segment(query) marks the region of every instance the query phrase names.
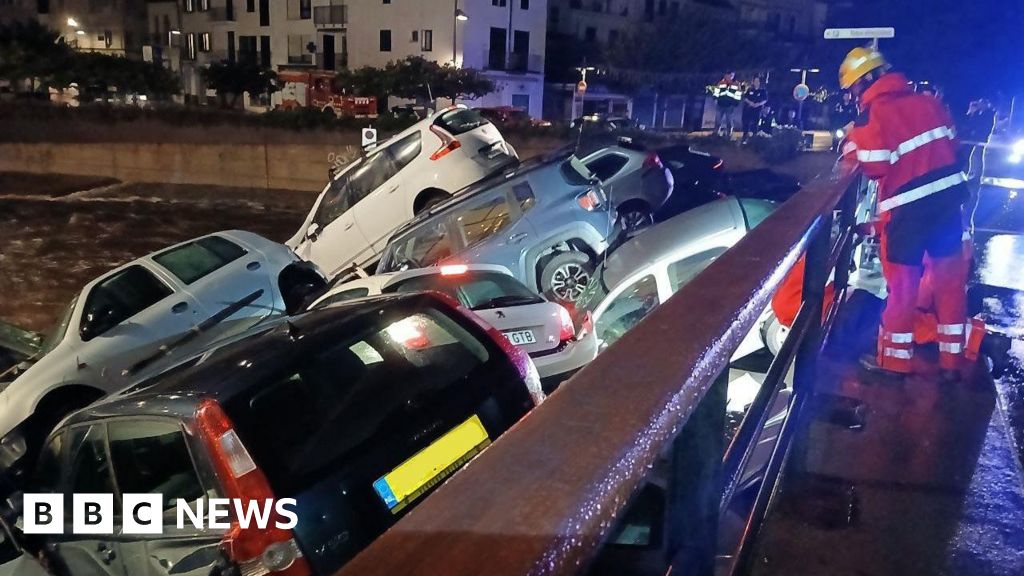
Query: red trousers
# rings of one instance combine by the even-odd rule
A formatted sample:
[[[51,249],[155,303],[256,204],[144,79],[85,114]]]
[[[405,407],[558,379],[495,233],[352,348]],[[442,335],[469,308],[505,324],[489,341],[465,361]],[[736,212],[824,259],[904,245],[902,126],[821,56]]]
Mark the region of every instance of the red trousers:
[[[938,341],[941,368],[953,370],[961,368],[969,324],[966,317],[966,284],[969,270],[970,254],[969,245],[958,255],[940,258],[925,256],[922,265],[917,266],[893,263],[887,259],[887,234],[881,233],[881,256],[883,272],[888,286],[888,295],[878,342],[878,364],[884,368],[896,372],[911,373],[915,339],[919,342]],[[975,337],[980,343],[980,334]]]

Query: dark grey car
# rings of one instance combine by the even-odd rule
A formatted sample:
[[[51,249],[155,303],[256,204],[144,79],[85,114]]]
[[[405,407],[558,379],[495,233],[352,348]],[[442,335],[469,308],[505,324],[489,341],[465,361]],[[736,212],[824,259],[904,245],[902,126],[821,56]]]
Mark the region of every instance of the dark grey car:
[[[598,179],[567,149],[541,159],[531,161],[498,174],[456,195],[453,199],[420,216],[393,236],[383,254],[378,272],[392,272],[415,267],[463,263],[483,263],[503,266],[530,288],[562,302],[573,302],[583,293],[600,258],[621,233],[621,228]]]

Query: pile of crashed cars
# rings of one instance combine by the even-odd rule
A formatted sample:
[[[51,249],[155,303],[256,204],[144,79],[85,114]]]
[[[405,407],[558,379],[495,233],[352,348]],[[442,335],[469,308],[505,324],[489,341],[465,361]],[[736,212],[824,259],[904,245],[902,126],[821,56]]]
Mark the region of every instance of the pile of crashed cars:
[[[580,157],[568,148],[524,163],[491,122],[477,111],[459,106],[439,111],[380,144],[331,178],[294,237],[283,246],[248,232],[224,231],[185,242],[132,261],[91,282],[68,304],[56,327],[39,343],[22,334],[8,335],[0,386],[0,481],[10,497],[0,517],[5,530],[0,559],[17,574],[44,573],[38,559],[53,573],[138,575],[331,574],[608,346],[630,329],[773,211],[774,202],[722,196],[713,189],[722,161],[684,146],[655,153],[625,140]],[[34,543],[18,535],[19,492],[162,494],[173,517],[173,502],[212,498],[296,498],[298,522],[294,529],[167,529],[152,536],[56,534]],[[771,345],[772,316],[768,312],[737,355]]]

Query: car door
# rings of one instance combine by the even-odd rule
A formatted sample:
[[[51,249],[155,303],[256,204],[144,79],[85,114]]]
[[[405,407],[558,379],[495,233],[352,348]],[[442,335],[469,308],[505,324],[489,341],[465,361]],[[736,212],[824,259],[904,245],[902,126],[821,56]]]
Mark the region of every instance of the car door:
[[[372,259],[373,252],[357,223],[354,208],[360,199],[368,193],[364,188],[369,182],[368,171],[373,169],[372,157],[360,161],[344,173],[332,180],[321,196],[308,228],[305,240],[298,245],[296,251],[299,256],[318,265],[330,277],[353,262],[361,263]]]
[[[139,418],[111,420],[107,426],[110,458],[118,489],[123,494],[161,494],[164,500],[163,529],[159,534],[127,536],[121,543],[121,554],[126,573],[132,576],[167,576],[171,573],[182,576],[209,576],[214,563],[220,558],[219,545],[224,535],[222,530],[198,529],[186,521],[181,529],[176,526],[176,502],[181,498],[194,510],[198,501],[205,501],[210,492],[202,483],[180,423],[172,418]]]
[[[389,145],[372,159],[372,173],[366,173],[368,194],[355,205],[355,217],[359,227],[371,246],[374,255],[379,255],[384,249],[390,237],[396,229],[412,219],[414,198],[422,189],[430,187],[432,183],[416,180],[416,170],[403,171],[422,153],[421,132],[416,131]]]
[[[274,308],[274,279],[268,275],[269,267],[263,255],[249,250],[226,237],[213,235],[180,245],[154,255],[151,259],[182,284],[198,305],[198,325],[204,329],[204,340],[227,332],[247,329],[272,314],[284,313]]]
[[[82,319],[78,326],[70,327],[81,342],[77,359],[77,373],[67,378],[73,382],[80,381],[103,386],[108,392],[120,388],[128,375],[125,371],[140,361],[153,355],[161,345],[190,330],[201,320],[202,314],[196,302],[182,287],[150,268],[148,264],[138,263],[125,267],[94,283],[84,297]]]
[[[115,534],[107,535],[75,534],[73,528],[73,494],[116,494],[107,447],[105,424],[95,423],[70,427],[63,435],[67,443],[65,450],[63,492],[65,497],[63,534],[51,536],[56,553],[66,565],[70,574],[77,576],[131,576],[125,567],[117,531],[121,528],[116,521],[114,525]],[[114,497],[115,514],[119,503],[119,499]],[[51,443],[63,436],[56,436]]]

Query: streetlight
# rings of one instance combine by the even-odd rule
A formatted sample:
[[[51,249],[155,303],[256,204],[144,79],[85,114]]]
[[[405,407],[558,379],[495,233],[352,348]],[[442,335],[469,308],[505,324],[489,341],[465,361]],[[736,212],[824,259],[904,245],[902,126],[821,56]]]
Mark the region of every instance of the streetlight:
[[[68,17],[66,21],[67,25],[70,27],[76,28],[80,25],[74,17]]]
[[[453,66],[458,66],[457,55],[457,27],[459,22],[464,22],[468,20],[468,16],[459,6],[459,0],[454,0],[453,25],[453,35],[452,58],[452,62]]]

